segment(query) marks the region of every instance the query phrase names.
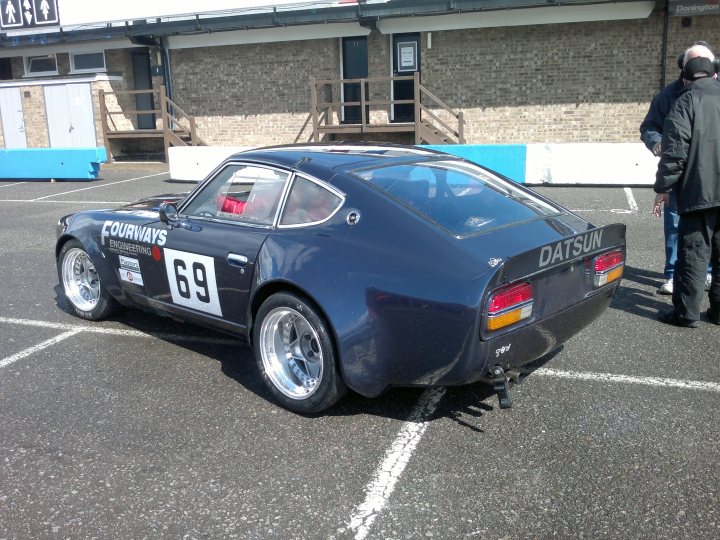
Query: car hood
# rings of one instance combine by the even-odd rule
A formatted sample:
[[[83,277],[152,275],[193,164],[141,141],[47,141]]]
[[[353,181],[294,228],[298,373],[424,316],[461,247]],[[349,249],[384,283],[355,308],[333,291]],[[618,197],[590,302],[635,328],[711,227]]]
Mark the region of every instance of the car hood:
[[[115,211],[126,213],[141,212],[152,212],[157,213],[161,204],[164,203],[176,204],[185,197],[188,193],[182,193],[178,194],[166,194],[153,196],[141,199],[127,205],[117,208]]]

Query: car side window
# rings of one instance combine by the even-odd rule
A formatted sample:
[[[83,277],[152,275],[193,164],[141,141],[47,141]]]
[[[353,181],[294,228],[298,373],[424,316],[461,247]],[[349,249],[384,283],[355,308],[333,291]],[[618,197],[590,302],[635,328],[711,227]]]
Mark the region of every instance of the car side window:
[[[289,173],[269,168],[253,165],[231,164],[220,171],[192,200],[181,212],[189,217],[213,218],[262,225],[272,225],[284,187],[289,177]]]
[[[331,216],[342,202],[342,198],[324,187],[303,177],[297,176],[294,181],[280,222],[281,225],[296,225],[320,222]]]

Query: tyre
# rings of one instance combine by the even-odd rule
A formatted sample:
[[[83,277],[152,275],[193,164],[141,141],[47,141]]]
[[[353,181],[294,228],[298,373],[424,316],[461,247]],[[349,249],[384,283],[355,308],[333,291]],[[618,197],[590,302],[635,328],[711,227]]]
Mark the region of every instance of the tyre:
[[[64,244],[58,256],[57,265],[60,284],[74,314],[81,318],[89,320],[97,320],[105,318],[117,310],[119,306],[115,299],[110,295],[103,285],[94,264],[80,242],[76,240],[71,240]]]
[[[323,411],[338,401],[347,390],[340,373],[334,345],[327,324],[321,315],[308,302],[290,293],[278,293],[269,297],[259,309],[253,334],[254,353],[262,378],[277,401],[286,408],[304,414],[311,414]]]

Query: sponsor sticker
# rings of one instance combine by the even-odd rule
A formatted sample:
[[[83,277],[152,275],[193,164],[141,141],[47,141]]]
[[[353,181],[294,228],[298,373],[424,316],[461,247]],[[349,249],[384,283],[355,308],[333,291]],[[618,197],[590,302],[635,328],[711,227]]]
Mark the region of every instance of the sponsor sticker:
[[[144,284],[138,259],[128,257],[120,255],[119,259],[120,263],[120,269],[119,273],[121,280],[138,285],[143,286]]]
[[[107,239],[112,239],[125,240],[138,243],[162,246],[166,243],[167,230],[163,229],[126,223],[110,220],[106,220],[103,225],[101,231],[101,244],[105,247]]]

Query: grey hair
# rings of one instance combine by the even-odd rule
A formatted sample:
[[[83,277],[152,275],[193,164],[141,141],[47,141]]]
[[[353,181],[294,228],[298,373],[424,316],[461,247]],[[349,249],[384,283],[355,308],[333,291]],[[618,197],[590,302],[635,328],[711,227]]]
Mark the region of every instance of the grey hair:
[[[690,59],[698,57],[702,57],[707,58],[712,61],[716,58],[715,57],[712,52],[709,48],[703,45],[693,45],[685,51],[683,58],[683,64],[687,63]]]

